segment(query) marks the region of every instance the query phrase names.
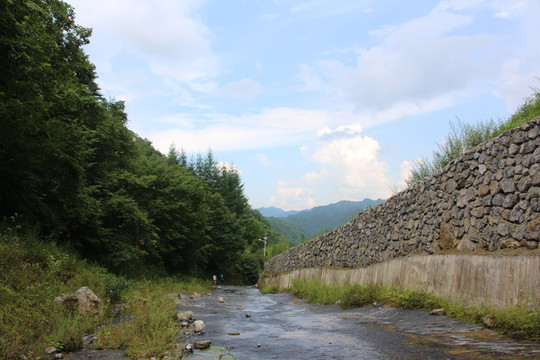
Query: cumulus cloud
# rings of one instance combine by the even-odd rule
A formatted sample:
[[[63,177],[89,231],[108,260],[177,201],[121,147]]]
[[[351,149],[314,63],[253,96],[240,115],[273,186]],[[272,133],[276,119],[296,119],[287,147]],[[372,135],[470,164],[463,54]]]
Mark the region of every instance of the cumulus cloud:
[[[341,193],[349,198],[370,197],[377,197],[386,195],[388,191],[387,187],[389,182],[386,176],[387,164],[378,160],[380,147],[378,142],[374,139],[361,134],[362,129],[359,125],[339,126],[336,130],[326,129],[320,133],[319,141],[316,148],[311,155],[313,159],[331,170],[330,172]]]
[[[322,186],[327,187],[329,178],[332,177],[330,171],[324,167],[319,171],[313,171],[306,174],[299,179],[287,180],[278,180],[276,186],[276,192],[271,199],[272,204],[281,208],[290,210],[295,209],[305,209],[313,207],[318,203],[320,203],[320,199],[317,200],[318,196],[318,189]]]
[[[530,5],[532,5],[535,0],[515,0],[511,1],[503,0],[442,0],[434,10],[435,11],[447,11],[449,10],[460,11],[468,9],[483,8],[489,8],[496,11],[493,16],[503,18],[514,18],[523,14]]]
[[[386,197],[391,193],[390,182],[386,174],[388,168],[387,164],[379,160],[380,145],[376,140],[362,134],[362,127],[356,124],[338,126],[334,130],[327,127],[321,128],[318,132],[318,140],[308,146],[302,147],[302,152],[306,157],[320,165],[320,170],[310,172],[297,179],[278,182],[276,194],[273,200],[275,204],[289,209],[294,208],[308,208],[313,203],[321,204],[332,201],[324,197],[331,193],[331,199],[340,199],[361,200],[367,197],[375,198]]]
[[[512,18],[520,16],[520,20],[523,30],[523,34],[513,42],[520,48],[513,51],[514,58],[504,63],[501,74],[496,80],[497,88],[492,92],[497,96],[503,98],[506,102],[508,111],[513,112],[523,103],[525,98],[531,95],[532,91],[530,88],[539,88],[540,70],[538,64],[540,64],[540,42],[538,42],[537,35],[540,31],[540,23],[538,19],[540,15],[540,2],[536,1],[519,1],[506,3],[502,1],[493,1],[500,6],[499,10],[505,13],[510,14]]]
[[[280,181],[277,185],[276,194],[271,198],[271,202],[275,205],[281,208],[286,209],[305,209],[310,208],[316,205],[316,201],[313,197],[313,189],[307,189],[303,187],[295,186]]]

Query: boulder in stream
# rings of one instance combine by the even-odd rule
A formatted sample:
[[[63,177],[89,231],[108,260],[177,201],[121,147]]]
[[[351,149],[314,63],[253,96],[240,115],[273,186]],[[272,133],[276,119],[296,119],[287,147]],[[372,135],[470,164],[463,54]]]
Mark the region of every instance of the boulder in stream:
[[[205,324],[202,320],[198,320],[193,323],[193,331],[196,332],[200,332],[204,330],[205,328]]]

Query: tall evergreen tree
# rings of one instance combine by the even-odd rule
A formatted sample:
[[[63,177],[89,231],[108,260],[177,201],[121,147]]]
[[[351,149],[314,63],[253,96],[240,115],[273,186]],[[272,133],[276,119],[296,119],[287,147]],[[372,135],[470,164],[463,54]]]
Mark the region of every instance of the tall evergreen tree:
[[[81,47],[87,43],[92,30],[75,25],[73,10],[69,5],[61,1],[18,0],[10,1],[2,0],[0,4],[0,83],[0,154],[0,214],[6,216],[15,213],[24,214],[30,222],[38,221],[46,231],[66,231],[69,224],[84,216],[85,198],[82,194],[84,183],[84,172],[92,152],[91,148],[93,120],[101,110],[101,104],[95,100],[99,92],[95,80],[94,66],[89,62]]]

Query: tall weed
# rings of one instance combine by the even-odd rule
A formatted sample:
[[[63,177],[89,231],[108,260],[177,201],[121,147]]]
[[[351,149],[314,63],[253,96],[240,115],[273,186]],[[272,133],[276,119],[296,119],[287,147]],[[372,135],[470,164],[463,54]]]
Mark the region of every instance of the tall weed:
[[[125,300],[125,312],[130,320],[117,325],[110,324],[102,328],[97,335],[97,345],[107,349],[125,349],[128,356],[135,358],[161,357],[167,354],[171,355],[175,350],[176,341],[179,336],[179,331],[176,325],[176,305],[164,294],[171,293],[205,293],[211,289],[211,282],[205,282],[192,278],[175,279],[171,278],[164,279],[142,280],[132,283],[130,287],[124,291],[123,296]]]
[[[525,102],[511,117],[504,121],[497,121],[493,120],[481,121],[475,124],[468,124],[464,123],[458,119],[457,122],[450,124],[451,130],[443,143],[437,145],[438,149],[434,151],[432,159],[423,159],[415,161],[411,174],[406,181],[407,185],[411,186],[420,180],[430,175],[435,171],[443,168],[453,160],[458,158],[466,151],[482,143],[499,135],[505,131],[512,129],[540,115],[540,93],[538,89],[534,89],[535,93],[529,98]]]

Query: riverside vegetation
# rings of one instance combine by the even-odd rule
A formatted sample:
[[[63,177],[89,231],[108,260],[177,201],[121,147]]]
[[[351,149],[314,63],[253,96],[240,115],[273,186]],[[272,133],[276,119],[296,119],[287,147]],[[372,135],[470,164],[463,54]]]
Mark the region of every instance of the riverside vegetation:
[[[444,309],[446,315],[460,320],[478,324],[518,340],[528,340],[540,343],[540,305],[538,297],[531,299],[522,306],[499,309],[486,306],[477,307],[473,306],[467,307],[422,290],[415,290],[396,288],[388,288],[377,285],[361,285],[329,286],[319,281],[293,280],[290,292],[299,297],[305,299],[310,303],[322,305],[329,305],[338,303],[340,307],[345,309],[368,306],[375,304],[397,307],[402,309],[430,311],[437,309]],[[275,293],[279,290],[275,285],[261,288],[262,293]]]
[[[104,349],[124,349],[131,358],[147,358],[175,352],[180,333],[177,326],[175,304],[164,294],[171,293],[204,293],[211,289],[211,282],[183,276],[136,280],[112,274],[102,267],[85,261],[53,244],[42,240],[33,235],[21,235],[12,230],[4,231],[0,237],[0,304],[0,359],[19,359],[23,356],[34,359],[45,358],[45,349],[51,346],[64,353],[75,351],[83,347],[82,336],[90,334],[96,334],[96,347]],[[88,286],[103,302],[97,314],[82,315],[66,310],[52,299],[63,293],[71,293],[83,286]],[[112,325],[113,304],[123,303],[124,315],[132,320],[118,325]]]

